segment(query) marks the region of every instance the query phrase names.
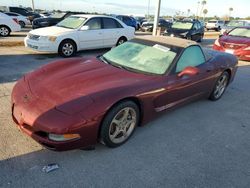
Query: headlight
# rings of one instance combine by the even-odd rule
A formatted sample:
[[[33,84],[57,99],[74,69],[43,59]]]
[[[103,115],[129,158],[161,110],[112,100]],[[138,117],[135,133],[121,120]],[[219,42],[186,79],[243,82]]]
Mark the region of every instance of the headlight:
[[[39,40],[43,40],[44,41],[48,39],[48,37],[46,36],[41,36],[40,35]]]
[[[221,46],[219,42],[219,38],[218,40],[217,38],[214,44],[217,46]]]
[[[50,140],[55,141],[60,141],[58,142],[62,141],[66,141],[75,139],[79,139],[80,137],[80,135],[78,134],[65,134],[61,135],[55,134],[49,134],[48,136]]]
[[[57,37],[55,36],[49,36],[48,39],[53,42],[56,41]]]
[[[244,49],[245,50],[250,50],[250,46],[249,46]]]

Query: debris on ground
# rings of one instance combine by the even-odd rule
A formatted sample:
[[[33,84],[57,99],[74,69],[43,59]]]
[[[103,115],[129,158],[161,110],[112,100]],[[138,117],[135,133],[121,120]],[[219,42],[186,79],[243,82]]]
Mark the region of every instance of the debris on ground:
[[[59,165],[55,163],[51,164],[49,164],[43,167],[42,170],[44,172],[48,173],[53,171],[59,169]]]

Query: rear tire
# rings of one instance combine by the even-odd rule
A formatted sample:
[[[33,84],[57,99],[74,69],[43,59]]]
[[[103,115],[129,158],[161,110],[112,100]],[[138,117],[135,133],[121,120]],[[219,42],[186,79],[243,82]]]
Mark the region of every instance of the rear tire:
[[[220,99],[224,93],[228,85],[230,77],[228,72],[224,71],[226,72],[223,72],[221,76],[218,78],[216,82],[213,90],[209,97],[210,100],[215,101]]]
[[[100,132],[101,143],[102,143],[108,147],[114,148],[119,146],[123,144],[131,137],[139,123],[140,115],[138,106],[133,102],[131,101],[126,101],[119,103],[112,108],[107,114],[103,120]]]
[[[75,55],[77,50],[76,44],[71,40],[65,40],[60,43],[58,51],[59,55],[66,58],[71,57]]]
[[[0,36],[5,37],[9,36],[11,31],[7,26],[0,26]]]
[[[25,23],[23,21],[19,21],[19,23],[21,27],[21,28],[25,28]]]
[[[128,40],[124,37],[120,37],[117,42],[116,45],[117,46],[121,45],[122,44]]]

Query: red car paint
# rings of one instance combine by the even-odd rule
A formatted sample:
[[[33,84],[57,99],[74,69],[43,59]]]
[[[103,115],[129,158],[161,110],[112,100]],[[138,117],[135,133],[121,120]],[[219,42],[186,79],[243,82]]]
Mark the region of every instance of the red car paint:
[[[250,42],[250,38],[245,37],[231,36],[230,37],[230,32],[229,35],[224,35],[219,38],[218,41],[220,45],[216,45],[216,44],[213,45],[213,49],[219,51],[226,52],[228,51],[236,56],[241,60],[250,61]],[[249,28],[250,30],[250,27],[246,27],[244,28]],[[248,48],[249,48],[249,49],[245,49]]]
[[[149,121],[161,112],[202,97],[208,97],[212,90],[217,79],[223,71],[229,70],[231,74],[231,82],[234,78],[237,61],[230,55],[219,53],[218,58],[216,53],[211,51],[210,53],[214,53],[213,58],[208,58],[207,62],[196,68],[186,70],[194,75],[180,77],[176,74],[156,75],[148,75],[127,71],[102,62],[96,58],[75,58],[54,62],[26,75],[18,81],[13,90],[12,95],[12,112],[13,118],[19,128],[29,135],[38,142],[48,148],[54,150],[66,150],[80,148],[96,144],[98,140],[99,129],[103,118],[110,108],[118,102],[128,98],[136,102],[139,106],[141,110],[141,123],[142,125]],[[52,141],[48,137],[47,133],[62,134],[80,134],[81,138],[79,139],[61,142]],[[222,56],[225,61],[220,61]]]

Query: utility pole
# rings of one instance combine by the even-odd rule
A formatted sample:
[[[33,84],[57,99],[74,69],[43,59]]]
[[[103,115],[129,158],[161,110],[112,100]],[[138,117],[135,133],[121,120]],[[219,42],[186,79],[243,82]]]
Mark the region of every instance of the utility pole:
[[[161,0],[156,0],[157,4],[156,5],[156,10],[154,20],[153,35],[154,36],[156,36],[157,32],[158,23],[159,21],[160,10],[161,4]]]
[[[147,19],[149,19],[150,15],[149,16],[150,12],[149,14],[150,10],[150,0],[148,0],[148,6]]]
[[[35,11],[34,0],[32,0],[32,8],[35,13]]]

